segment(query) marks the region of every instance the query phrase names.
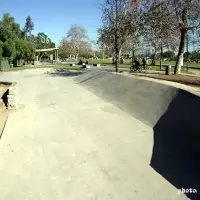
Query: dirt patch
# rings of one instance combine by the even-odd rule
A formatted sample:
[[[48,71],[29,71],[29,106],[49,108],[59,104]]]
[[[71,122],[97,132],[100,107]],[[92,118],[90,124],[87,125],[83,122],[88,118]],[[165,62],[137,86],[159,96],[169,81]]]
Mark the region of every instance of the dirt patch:
[[[141,79],[146,80],[163,84],[171,86],[185,90],[194,94],[200,96],[200,85],[187,84],[183,82],[178,82],[178,78],[182,79],[181,78],[185,75],[177,75],[177,81],[172,80],[172,78],[170,79],[173,75],[169,75],[169,79],[162,79],[162,77],[168,77],[167,75],[159,76],[159,75],[141,74],[134,74],[127,72],[122,72],[124,73],[119,73],[120,75],[129,76],[129,77]],[[191,80],[192,77],[192,80],[200,79],[200,77],[195,77],[187,76],[188,80]],[[197,79],[194,79],[195,78]]]
[[[195,86],[200,86],[200,77],[191,76],[183,75],[171,75],[155,74],[139,74],[139,76],[143,76],[151,78],[154,78],[162,80],[177,82],[183,84]]]
[[[6,110],[0,113],[0,139],[2,135],[7,121],[9,114],[10,113]]]

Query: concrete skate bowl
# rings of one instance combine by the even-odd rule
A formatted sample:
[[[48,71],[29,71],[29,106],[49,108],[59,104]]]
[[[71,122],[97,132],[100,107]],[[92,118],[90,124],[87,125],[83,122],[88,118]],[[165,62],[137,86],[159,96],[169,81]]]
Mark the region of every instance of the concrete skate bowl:
[[[139,120],[153,128],[154,132],[154,144],[152,148],[152,156],[149,162],[152,168],[174,186],[178,189],[195,189],[200,193],[200,97],[194,95],[186,91],[176,88],[161,84],[135,78],[132,78],[117,74],[99,71],[92,71],[76,77],[76,83],[84,86],[98,96],[111,103],[128,113]],[[192,199],[200,199],[200,194],[188,193],[187,196]]]

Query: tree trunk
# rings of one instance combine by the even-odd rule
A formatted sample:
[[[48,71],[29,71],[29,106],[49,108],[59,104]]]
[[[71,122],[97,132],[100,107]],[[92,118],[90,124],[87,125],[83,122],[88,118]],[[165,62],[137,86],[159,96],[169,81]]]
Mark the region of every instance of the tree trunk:
[[[135,55],[135,50],[133,48],[132,53],[132,63],[134,61]]]
[[[102,55],[103,61],[105,58],[105,53],[103,49]]]
[[[119,50],[119,54],[118,56],[120,59],[121,55],[121,48]],[[119,60],[118,61],[119,63]]]
[[[153,54],[151,65],[154,66],[155,66],[156,62],[155,64],[155,54]]]
[[[75,58],[77,62],[78,58],[79,54],[77,53],[75,57]]]
[[[160,71],[162,68],[162,61],[163,57],[162,59],[163,55],[163,48],[161,43],[161,48],[160,61]]]
[[[154,66],[156,65],[156,61],[155,63],[156,57],[156,53],[157,49],[155,47],[155,50],[152,56],[152,60],[151,65]]]
[[[181,38],[179,48],[177,59],[175,67],[174,74],[180,74],[181,72],[181,68],[183,65],[183,60],[184,56],[183,58],[184,54],[185,44],[187,34],[187,30],[188,29],[184,28],[182,29],[181,30]]]

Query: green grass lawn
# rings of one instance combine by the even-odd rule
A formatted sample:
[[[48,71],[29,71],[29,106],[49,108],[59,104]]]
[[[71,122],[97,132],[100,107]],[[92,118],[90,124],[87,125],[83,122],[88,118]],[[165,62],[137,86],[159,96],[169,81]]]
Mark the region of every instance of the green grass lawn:
[[[103,59],[105,60],[101,59],[97,59],[99,60],[94,59],[90,59],[88,60],[89,64],[101,64],[101,66],[113,66],[114,68],[114,65],[112,63],[112,59]],[[129,59],[128,61],[128,58],[124,64],[119,64],[119,68],[120,67],[130,68],[131,64],[131,60]]]
[[[80,68],[79,66],[75,66],[61,65],[57,65],[53,66],[46,66],[28,67],[17,67],[11,68],[4,70],[0,70],[3,71],[15,71],[29,69],[49,68],[58,69],[75,70],[79,70]],[[89,64],[101,64],[101,66],[110,66],[114,67],[116,66],[112,64],[112,59],[103,59],[95,60],[90,59],[89,61],[88,59]],[[123,64],[119,64],[119,67],[122,68],[130,68],[131,64],[131,60],[125,60],[127,61]],[[161,68],[157,65],[158,66],[149,66],[150,71],[151,70],[160,71],[164,71],[165,69],[165,67],[164,66],[162,70],[159,69]],[[192,74],[191,72],[187,72],[186,70],[182,69],[182,73],[185,73]],[[168,64],[166,60],[164,63],[163,61],[163,65]],[[172,67],[171,71],[173,72],[174,68],[175,67]],[[159,61],[155,61],[157,62],[156,64],[159,64]],[[169,63],[173,66],[173,63],[174,62]]]
[[[105,60],[101,59],[97,60],[93,59],[88,60],[89,63],[94,64],[101,64],[101,66],[110,66],[114,67],[116,66],[112,64],[112,59],[103,59]],[[164,66],[162,70],[160,70],[160,65],[159,67],[160,61],[157,60],[156,62],[156,66],[153,66],[149,65],[149,69],[151,70],[160,71],[165,71],[165,67]],[[131,64],[131,59],[126,59],[124,64],[119,64],[118,66],[121,68],[130,68]],[[173,66],[175,65],[175,61],[163,61],[163,65],[169,65]],[[181,72],[184,73],[192,74],[192,73],[187,71],[184,69],[182,69]],[[171,69],[172,73],[174,71],[174,67],[172,67]]]
[[[109,65],[113,66],[112,63],[112,59],[97,59],[99,60],[93,59],[89,59],[88,62],[92,64],[101,64],[102,66],[106,65],[104,66],[111,66]],[[119,64],[119,67],[126,67],[124,68],[128,67],[129,68],[131,64],[131,60],[129,59],[125,59],[125,63],[123,65]],[[176,61],[163,61],[162,64],[164,65],[168,65],[175,66]],[[188,65],[189,67],[193,67],[200,68],[200,63],[190,63],[189,61]],[[156,60],[156,66],[158,66],[159,68],[160,62],[159,60],[158,60]],[[184,67],[185,66],[188,64],[184,63]]]
[[[162,68],[162,70],[160,70],[160,66],[149,66],[150,71],[151,70],[158,71],[165,71],[165,67]],[[193,73],[186,70],[185,69],[181,69],[181,72],[184,73],[189,74],[193,74]],[[174,67],[171,67],[171,72],[174,72]]]
[[[64,66],[60,65],[57,65],[53,66],[45,66],[31,67],[17,67],[11,68],[4,70],[0,70],[4,72],[7,71],[15,71],[28,69],[32,69],[47,68],[59,69],[74,70],[79,70],[80,68],[81,67],[66,66],[62,65]]]
[[[176,62],[177,61],[163,61],[163,63],[162,61],[163,65],[168,65],[175,66]],[[196,63],[188,62],[188,68],[189,67],[193,67],[200,68],[200,63]],[[160,61],[158,60],[156,60],[156,65],[160,65]],[[184,66],[187,66],[187,63],[185,62],[184,61]]]

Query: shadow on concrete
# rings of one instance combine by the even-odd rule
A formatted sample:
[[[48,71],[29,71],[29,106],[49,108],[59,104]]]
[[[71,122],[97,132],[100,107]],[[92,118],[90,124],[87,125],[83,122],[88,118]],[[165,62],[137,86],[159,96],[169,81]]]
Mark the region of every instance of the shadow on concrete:
[[[185,194],[193,200],[200,200],[200,132],[200,98],[187,92],[180,90],[178,94],[175,98],[169,105],[168,109],[163,115],[154,127],[154,144],[152,156],[150,165],[161,175],[178,189],[184,188],[185,189],[197,189],[198,194],[191,193]]]
[[[83,70],[69,70],[61,69],[57,69],[57,70],[50,72],[46,72],[44,73],[49,76],[53,76],[68,77],[72,77],[81,75],[85,73],[87,71]]]

